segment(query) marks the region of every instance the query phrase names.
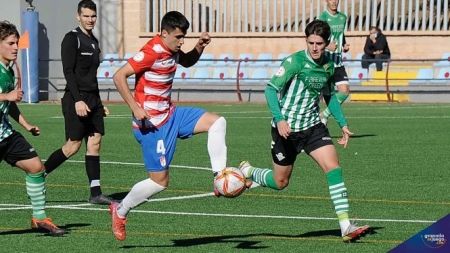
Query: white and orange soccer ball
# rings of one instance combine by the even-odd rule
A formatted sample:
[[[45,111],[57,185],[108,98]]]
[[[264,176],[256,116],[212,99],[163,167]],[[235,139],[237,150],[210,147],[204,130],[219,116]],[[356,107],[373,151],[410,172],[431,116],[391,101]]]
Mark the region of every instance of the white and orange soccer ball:
[[[215,178],[214,183],[214,188],[223,196],[229,198],[233,198],[238,196],[244,192],[246,188],[246,179],[242,172],[237,168],[231,167],[227,167],[221,171]]]

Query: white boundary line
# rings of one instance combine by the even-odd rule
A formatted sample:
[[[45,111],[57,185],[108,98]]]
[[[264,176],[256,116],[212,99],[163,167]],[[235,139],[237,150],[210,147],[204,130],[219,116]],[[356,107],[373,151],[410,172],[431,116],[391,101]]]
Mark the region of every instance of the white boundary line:
[[[336,218],[324,217],[300,216],[287,216],[265,215],[254,215],[236,214],[206,213],[184,212],[162,211],[136,210],[130,211],[135,213],[154,214],[182,215],[189,216],[199,216],[222,217],[245,218],[277,219],[307,220],[336,220]],[[102,208],[88,207],[86,205],[92,206],[89,204],[83,204],[79,205],[63,205],[47,206],[46,209],[65,209],[72,210],[95,211],[110,211],[106,208]],[[437,221],[429,220],[413,220],[391,219],[358,218],[359,221],[378,222],[408,223],[433,223]],[[27,209],[31,209],[31,206],[16,205],[21,207],[14,207],[0,208],[0,211],[12,210]],[[188,198],[203,197],[212,195],[214,193],[205,194],[193,195],[184,197],[180,197],[177,199]],[[153,201],[158,201],[171,200],[176,198],[170,198],[166,199],[159,199]],[[0,204],[1,207],[5,205],[10,206],[14,204]]]
[[[450,118],[450,116],[346,116],[346,118],[353,119],[446,119]],[[273,117],[269,116],[228,116],[225,118],[230,119],[270,119]],[[130,118],[130,122],[131,122],[131,118],[128,114],[127,116],[116,115],[114,116],[108,116],[108,118],[113,119]],[[61,116],[53,116],[49,118],[55,119],[64,118]]]
[[[143,163],[125,162],[120,162],[104,161],[99,162],[102,164],[127,165],[140,166],[144,166],[144,164]],[[212,172],[211,168],[205,167],[190,166],[178,165],[170,165],[171,168],[181,168],[190,169],[203,170],[210,171]],[[86,161],[76,160],[68,160],[64,162],[66,163],[68,162],[73,163],[83,163]],[[47,161],[44,159],[42,159],[42,161]]]

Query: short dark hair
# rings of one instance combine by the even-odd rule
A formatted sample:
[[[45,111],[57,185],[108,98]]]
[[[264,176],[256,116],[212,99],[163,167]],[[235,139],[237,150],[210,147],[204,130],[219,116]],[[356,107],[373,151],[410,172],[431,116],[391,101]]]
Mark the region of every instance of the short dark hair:
[[[91,0],[83,0],[79,2],[77,12],[79,14],[81,14],[81,10],[82,8],[86,8],[91,10],[97,12],[96,4]]]
[[[314,34],[319,36],[323,38],[325,42],[328,42],[331,34],[331,29],[328,23],[324,21],[317,19],[315,19],[307,25],[305,29],[305,33],[307,38],[311,35]]]
[[[15,35],[19,40],[20,36],[19,33],[15,25],[6,20],[0,22],[0,41],[2,41],[6,39],[8,37],[12,35]]]
[[[186,33],[190,26],[190,23],[182,13],[175,11],[170,11],[165,14],[162,19],[161,24],[161,31],[164,30],[168,31],[169,33],[177,29],[178,28],[184,33]]]

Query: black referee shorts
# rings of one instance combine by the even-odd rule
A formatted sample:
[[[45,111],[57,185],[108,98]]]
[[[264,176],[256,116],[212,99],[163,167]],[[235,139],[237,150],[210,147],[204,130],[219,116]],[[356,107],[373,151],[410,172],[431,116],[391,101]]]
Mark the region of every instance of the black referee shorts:
[[[100,97],[96,94],[85,92],[81,92],[82,99],[87,105],[91,111],[90,113],[89,111],[87,117],[79,117],[76,113],[75,106],[75,102],[71,95],[69,91],[66,91],[61,101],[62,103],[62,111],[64,116],[65,124],[65,128],[66,140],[83,140],[85,137],[92,136],[96,133],[103,135],[105,134],[104,121],[104,108]]]
[[[271,152],[274,163],[283,166],[292,165],[296,160],[297,155],[303,150],[309,155],[313,151],[321,147],[328,145],[333,145],[328,129],[322,122],[318,124],[305,130],[298,132],[293,132],[290,134],[288,140],[279,135],[278,129],[272,127],[271,133],[272,137],[272,147]]]
[[[334,80],[335,85],[337,86],[341,84],[349,84],[349,80],[348,75],[346,71],[344,66],[340,66],[342,67],[338,67],[335,69]]]
[[[4,140],[0,142],[0,162],[4,160],[13,167],[19,161],[26,160],[34,158],[38,156],[37,152],[34,149],[23,136],[19,132],[13,131],[12,135],[11,135]]]

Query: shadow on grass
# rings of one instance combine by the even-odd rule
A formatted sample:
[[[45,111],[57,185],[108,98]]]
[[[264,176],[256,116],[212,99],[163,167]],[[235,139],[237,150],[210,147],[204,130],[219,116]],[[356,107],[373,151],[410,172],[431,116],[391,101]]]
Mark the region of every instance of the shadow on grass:
[[[85,204],[89,203],[87,199],[83,200],[47,200],[46,202],[47,204],[52,203],[78,203],[80,204],[87,203]]]
[[[274,237],[293,238],[308,238],[315,237],[330,236],[334,236],[338,237],[335,239],[338,239],[341,235],[341,230],[339,229],[335,229],[333,230],[323,230],[307,232],[302,234],[296,235],[282,235],[270,234],[266,234],[266,236]],[[385,228],[383,227],[371,227],[369,231],[364,235],[361,237],[365,237],[366,235],[370,235],[377,234],[377,230],[380,230]],[[356,243],[364,243],[364,240],[360,241],[356,241]]]
[[[261,243],[261,241],[249,240],[245,240],[243,239],[257,236],[261,236],[257,234],[252,234],[248,235],[218,236],[205,237],[186,239],[176,239],[172,240],[173,244],[171,245],[154,245],[146,246],[138,245],[140,246],[126,245],[119,248],[125,249],[144,248],[161,248],[180,247],[185,248],[183,247],[197,246],[211,244],[223,243],[228,244],[237,244],[234,248],[239,249],[262,249],[269,248],[269,246],[258,246],[257,244]]]
[[[89,203],[88,198],[84,199],[86,200],[47,200],[46,203],[78,203],[82,204],[85,203]],[[119,202],[125,198],[125,196],[130,192],[120,192],[116,193],[109,194],[107,195]]]
[[[120,201],[124,199],[125,197],[129,192],[120,192],[116,193],[110,194],[108,195],[115,200]]]
[[[338,228],[333,230],[323,230],[307,232],[302,234],[294,235],[288,235],[268,233],[252,234],[245,235],[221,236],[206,237],[186,239],[176,239],[172,240],[173,244],[171,245],[162,245],[140,246],[126,245],[119,248],[125,249],[142,248],[185,247],[197,246],[209,244],[225,243],[228,244],[232,243],[237,244],[234,248],[239,249],[263,249],[270,248],[270,246],[262,245],[257,245],[263,242],[263,240],[245,240],[243,239],[255,237],[258,239],[273,238],[314,238],[326,236],[334,236],[337,238],[330,238],[333,239],[340,240],[341,232]],[[383,227],[372,227],[371,230],[366,234],[376,234],[376,231],[385,228]],[[362,240],[354,243],[366,243]]]
[[[51,236],[51,235],[47,233],[47,231],[39,229],[33,229],[28,229],[16,230],[4,231],[0,232],[0,236],[7,235],[14,235],[33,234],[37,234],[37,236]],[[89,226],[92,224],[84,223],[73,223],[71,224],[67,224],[63,226],[62,225],[58,225],[59,228],[64,229],[68,232],[67,233],[68,235],[73,228],[85,227]]]

